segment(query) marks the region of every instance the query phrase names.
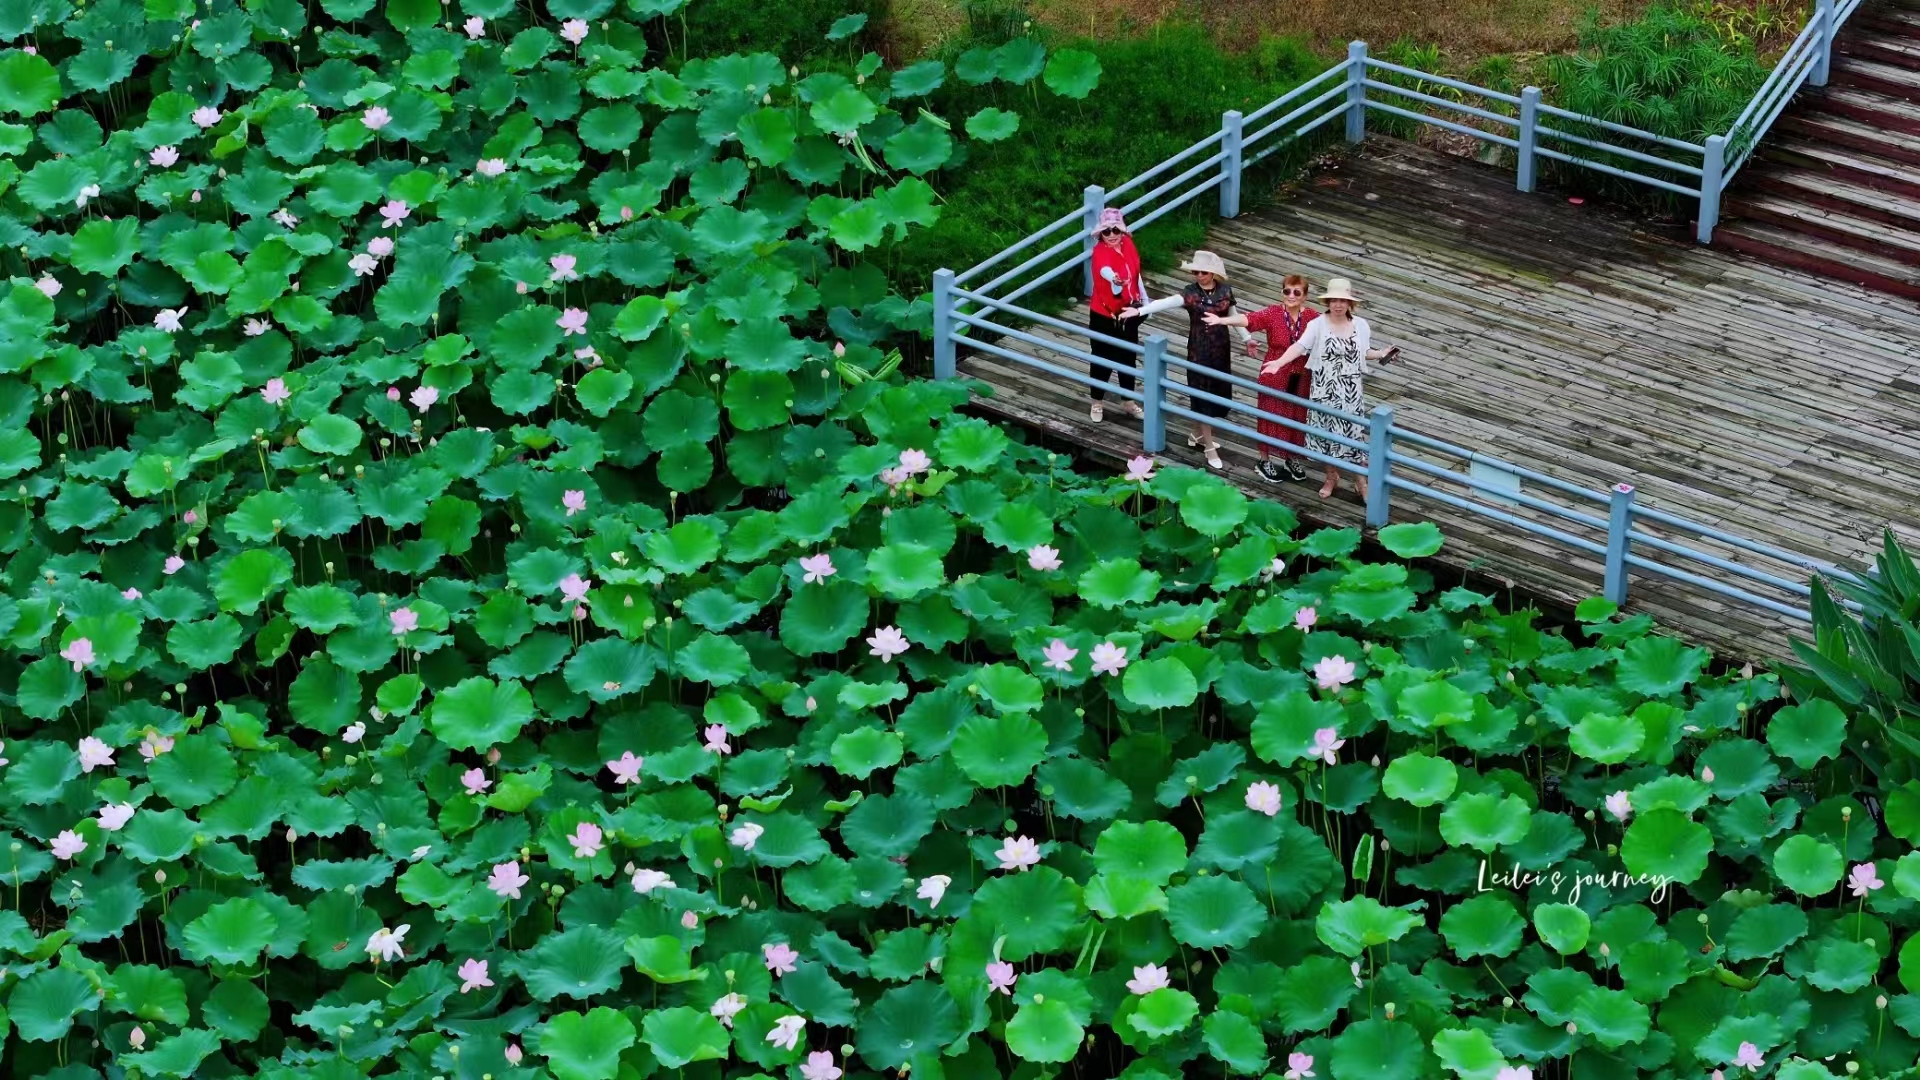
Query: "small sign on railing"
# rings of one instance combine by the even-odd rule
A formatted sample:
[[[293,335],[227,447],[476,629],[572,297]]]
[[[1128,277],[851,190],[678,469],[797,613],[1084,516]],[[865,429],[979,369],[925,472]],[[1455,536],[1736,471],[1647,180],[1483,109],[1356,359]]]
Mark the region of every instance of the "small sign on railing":
[[[1476,455],[1469,460],[1468,476],[1483,486],[1475,493],[1487,502],[1517,507],[1518,500],[1505,496],[1518,495],[1521,490],[1521,477],[1501,462]]]

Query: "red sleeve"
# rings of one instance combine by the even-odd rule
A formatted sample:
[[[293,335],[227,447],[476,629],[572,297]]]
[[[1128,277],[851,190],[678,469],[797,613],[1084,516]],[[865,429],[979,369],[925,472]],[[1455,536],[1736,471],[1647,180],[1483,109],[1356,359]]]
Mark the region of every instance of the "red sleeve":
[[[1250,333],[1259,332],[1266,332],[1271,333],[1274,328],[1274,318],[1275,306],[1269,306],[1246,314],[1247,321],[1246,328]]]

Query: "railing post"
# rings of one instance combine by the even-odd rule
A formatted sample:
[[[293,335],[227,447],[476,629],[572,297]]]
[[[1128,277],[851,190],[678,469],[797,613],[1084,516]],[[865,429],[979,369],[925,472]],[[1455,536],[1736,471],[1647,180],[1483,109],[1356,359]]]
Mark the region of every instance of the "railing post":
[[[1083,191],[1083,295],[1093,296],[1094,282],[1091,256],[1097,239],[1096,232],[1101,214],[1105,207],[1106,197],[1104,188],[1099,185],[1089,185]]]
[[[1836,21],[1835,0],[1816,0],[1814,17],[1817,27],[1814,42],[1814,55],[1807,82],[1811,86],[1818,87],[1828,85],[1831,55],[1837,30]]]
[[[1354,41],[1349,44],[1347,67],[1347,84],[1346,141],[1357,144],[1365,138],[1365,107],[1366,96],[1363,81],[1366,77],[1367,47],[1365,41]]]
[[[1162,335],[1152,334],[1143,341],[1141,392],[1143,396],[1143,448],[1147,454],[1161,453],[1166,448],[1165,419],[1162,411],[1165,358],[1168,348],[1168,339]]]
[[[1627,559],[1635,491],[1633,485],[1621,483],[1614,486],[1611,493],[1608,538],[1605,555],[1603,597],[1616,605],[1624,605],[1628,589]]]
[[[1220,188],[1220,215],[1225,218],[1236,218],[1240,211],[1241,183],[1243,163],[1242,157],[1243,116],[1238,110],[1229,110],[1222,115],[1222,145],[1223,159],[1221,167],[1222,182]]]
[[[1369,415],[1369,433],[1368,486],[1365,511],[1367,527],[1377,529],[1388,524],[1390,504],[1389,484],[1393,410],[1391,406],[1377,405]]]
[[[1535,157],[1537,117],[1542,92],[1538,87],[1528,86],[1522,90],[1519,117],[1517,163],[1517,189],[1522,192],[1533,192],[1535,185]]]
[[[1726,136],[1714,134],[1705,140],[1701,182],[1699,214],[1697,224],[1697,241],[1703,244],[1710,243],[1719,215],[1725,158]]]
[[[955,346],[953,339],[953,301],[952,292],[955,274],[950,270],[943,268],[935,271],[933,278],[933,355],[934,377],[941,380],[951,379],[956,375]]]

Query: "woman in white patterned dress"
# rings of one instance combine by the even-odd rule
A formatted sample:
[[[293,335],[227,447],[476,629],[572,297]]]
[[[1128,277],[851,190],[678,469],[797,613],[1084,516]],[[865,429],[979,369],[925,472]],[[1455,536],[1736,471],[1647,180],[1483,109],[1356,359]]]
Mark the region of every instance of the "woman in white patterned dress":
[[[1344,461],[1364,470],[1369,456],[1363,447],[1368,437],[1367,424],[1357,419],[1364,397],[1364,376],[1369,372],[1369,361],[1392,362],[1399,354],[1398,346],[1373,349],[1369,323],[1353,313],[1358,303],[1348,279],[1333,278],[1320,298],[1325,305],[1325,316],[1310,323],[1299,339],[1278,357],[1263,365],[1262,372],[1276,371],[1305,354],[1313,377],[1311,397],[1313,405],[1347,414],[1343,417],[1313,409],[1305,447],[1317,454]],[[1337,489],[1339,472],[1334,464],[1326,464],[1320,498],[1330,498]],[[1364,475],[1354,477],[1358,495],[1363,502],[1368,492]],[[1359,448],[1335,441],[1333,435],[1362,444]]]

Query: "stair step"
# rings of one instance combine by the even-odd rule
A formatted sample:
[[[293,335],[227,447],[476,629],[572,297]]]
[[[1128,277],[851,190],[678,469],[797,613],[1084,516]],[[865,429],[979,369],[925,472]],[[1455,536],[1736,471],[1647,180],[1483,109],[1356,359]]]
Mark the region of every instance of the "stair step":
[[[1796,201],[1823,207],[1851,216],[1920,235],[1920,199],[1903,198],[1899,194],[1851,181],[1836,172],[1771,165],[1740,177],[1735,192],[1745,189],[1774,194]]]
[[[1843,84],[1866,88],[1904,100],[1920,102],[1920,73],[1854,56],[1844,56],[1832,64],[1830,80]]]
[[[1858,87],[1833,85],[1804,99],[1802,104],[1794,106],[1795,111],[1805,110],[1806,115],[1828,113],[1877,127],[1920,137],[1920,103],[1913,103]]]
[[[1850,150],[1861,155],[1915,166],[1920,176],[1920,137],[1836,114],[1797,115],[1789,111],[1776,123],[1776,130]]]
[[[1836,51],[1842,56],[1855,57],[1877,63],[1909,70],[1920,70],[1920,27],[1916,27],[1913,37],[1899,36],[1860,38],[1841,37]]]
[[[1913,299],[1920,300],[1920,271],[1829,242],[1817,237],[1755,221],[1741,221],[1716,228],[1713,243],[1815,275]]]
[[[1729,208],[1737,217],[1761,221],[1782,229],[1816,236],[1832,244],[1860,252],[1889,264],[1896,263],[1912,268],[1920,268],[1920,233],[1904,230],[1848,213],[1845,209],[1802,200],[1783,194],[1756,193],[1738,198]]]
[[[1846,148],[1789,134],[1784,137],[1769,138],[1761,143],[1761,152],[1768,160],[1781,161],[1822,172],[1837,174],[1850,182],[1876,188],[1910,199],[1920,200],[1920,168],[1874,156],[1861,154]]]
[[[1895,9],[1876,10],[1870,14],[1863,12],[1858,13],[1843,27],[1843,39],[1848,33],[1870,36],[1903,38],[1920,35],[1920,18],[1915,18],[1915,13],[1899,11]]]

